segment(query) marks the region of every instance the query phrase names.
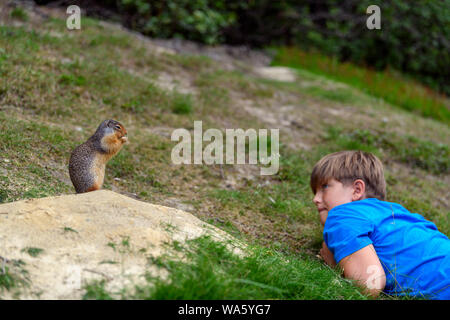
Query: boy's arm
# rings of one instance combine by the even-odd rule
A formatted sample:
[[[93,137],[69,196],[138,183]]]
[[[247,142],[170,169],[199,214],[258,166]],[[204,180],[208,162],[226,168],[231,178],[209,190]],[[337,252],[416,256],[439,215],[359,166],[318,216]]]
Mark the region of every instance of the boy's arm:
[[[344,258],[339,262],[339,266],[343,269],[345,278],[355,280],[362,286],[367,288],[365,291],[373,297],[377,297],[384,288],[386,283],[386,275],[376,252],[372,244],[371,244],[351,254]]]
[[[327,264],[332,267],[336,267],[336,263],[332,252],[330,251],[325,242],[323,242],[322,247],[319,252],[321,257],[324,261]]]

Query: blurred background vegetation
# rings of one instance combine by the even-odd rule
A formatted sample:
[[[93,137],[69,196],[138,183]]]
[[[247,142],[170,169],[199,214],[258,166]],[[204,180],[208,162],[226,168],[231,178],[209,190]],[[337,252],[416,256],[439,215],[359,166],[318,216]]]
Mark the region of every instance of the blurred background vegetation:
[[[111,18],[122,23],[126,26],[149,36],[159,38],[170,38],[177,37],[209,44],[243,44],[255,47],[294,45],[304,49],[316,48],[325,54],[333,56],[341,62],[351,61],[356,64],[380,70],[391,68],[412,76],[428,86],[438,90],[446,95],[450,94],[449,68],[450,62],[450,0],[409,1],[387,0],[383,1],[363,0],[284,0],[280,1],[264,0],[80,0],[71,1],[36,0],[38,4],[56,3],[60,5],[78,4],[88,15]],[[382,29],[366,32],[367,7],[373,4],[380,6]]]

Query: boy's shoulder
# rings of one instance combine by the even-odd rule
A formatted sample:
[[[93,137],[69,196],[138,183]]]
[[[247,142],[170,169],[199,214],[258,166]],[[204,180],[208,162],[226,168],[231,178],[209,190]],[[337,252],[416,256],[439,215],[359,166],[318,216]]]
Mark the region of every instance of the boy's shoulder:
[[[417,214],[413,214],[401,205],[397,203],[384,201],[374,198],[367,198],[367,199],[350,202],[335,207],[329,211],[327,220],[332,221],[346,219],[354,219],[362,222],[365,221],[377,225],[390,219],[390,217],[401,217],[408,220],[412,219],[416,221],[424,218]]]
[[[433,222],[426,220],[420,213],[413,213],[398,203],[384,201],[374,198],[370,198],[351,202],[334,207],[330,212],[329,210],[327,221],[333,222],[340,221],[348,221],[364,223],[369,223],[375,226],[380,226],[386,223],[398,222],[401,226],[413,223],[419,223],[425,226],[429,226],[433,229],[437,229]]]
[[[329,213],[346,211],[347,212],[358,212],[358,213],[362,212],[364,213],[376,211],[381,212],[387,211],[391,212],[394,211],[396,212],[411,213],[401,205],[397,203],[384,201],[380,200],[376,198],[367,198],[367,199],[355,201],[343,204],[335,207]]]

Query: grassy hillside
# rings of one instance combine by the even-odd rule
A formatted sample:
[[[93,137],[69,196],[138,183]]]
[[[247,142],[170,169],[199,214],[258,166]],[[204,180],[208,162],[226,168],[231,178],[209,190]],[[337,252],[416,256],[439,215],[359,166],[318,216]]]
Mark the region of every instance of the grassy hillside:
[[[104,188],[128,194],[144,201],[181,208],[255,246],[255,251],[249,258],[239,258],[217,248],[218,244],[203,239],[184,251],[195,250],[201,245],[203,255],[194,257],[191,264],[178,265],[169,256],[160,261],[148,260],[173,271],[174,283],[185,283],[179,287],[164,288],[165,284],[158,281],[155,292],[143,287],[137,297],[156,298],[250,298],[341,299],[366,298],[350,283],[337,276],[338,272],[323,265],[316,257],[322,241],[322,231],[309,187],[309,175],[315,162],[328,153],[344,149],[360,149],[374,152],[385,164],[389,201],[397,202],[435,222],[442,233],[450,234],[449,209],[449,128],[447,123],[401,109],[354,87],[299,68],[296,82],[284,82],[262,78],[250,65],[237,61],[227,66],[206,56],[175,54],[159,49],[150,41],[96,20],[83,19],[81,31],[70,31],[65,28],[65,21],[58,18],[46,18],[6,15],[0,30],[0,203],[23,199],[73,193],[67,167],[70,152],[93,133],[102,120],[111,118],[121,121],[127,128],[130,142],[107,166]],[[257,165],[173,165],[170,156],[174,143],[169,138],[175,128],[193,129],[194,120],[203,120],[203,129],[218,128],[224,132],[226,128],[280,128],[281,169],[275,176],[261,176]],[[101,283],[86,287],[86,298],[107,298]],[[194,283],[202,283],[212,279],[207,290],[196,296],[186,291]],[[234,281],[224,281],[223,272],[227,272]],[[246,288],[245,295],[239,293],[235,286]],[[0,288],[5,277],[0,278]]]
[[[383,72],[362,68],[350,63],[339,63],[336,57],[332,58],[316,52],[305,52],[297,48],[280,48],[272,64],[287,66],[294,68],[305,69],[314,73],[328,77],[335,80],[349,84],[365,92],[385,100],[394,105],[419,114],[428,117],[440,120],[448,124],[450,123],[450,106],[447,98],[443,95],[435,92],[429,88],[399,73],[389,69]]]

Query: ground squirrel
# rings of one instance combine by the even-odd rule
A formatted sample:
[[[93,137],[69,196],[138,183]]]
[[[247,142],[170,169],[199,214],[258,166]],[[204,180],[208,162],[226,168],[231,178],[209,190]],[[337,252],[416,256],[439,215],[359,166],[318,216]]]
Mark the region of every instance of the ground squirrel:
[[[123,145],[128,142],[127,132],[123,125],[117,121],[113,120],[105,120],[99,126],[96,131],[87,141],[75,148],[71,155],[69,163],[69,172],[71,180],[75,188],[77,193],[87,192],[101,189],[103,183],[106,163],[115,155],[119,152]]]

